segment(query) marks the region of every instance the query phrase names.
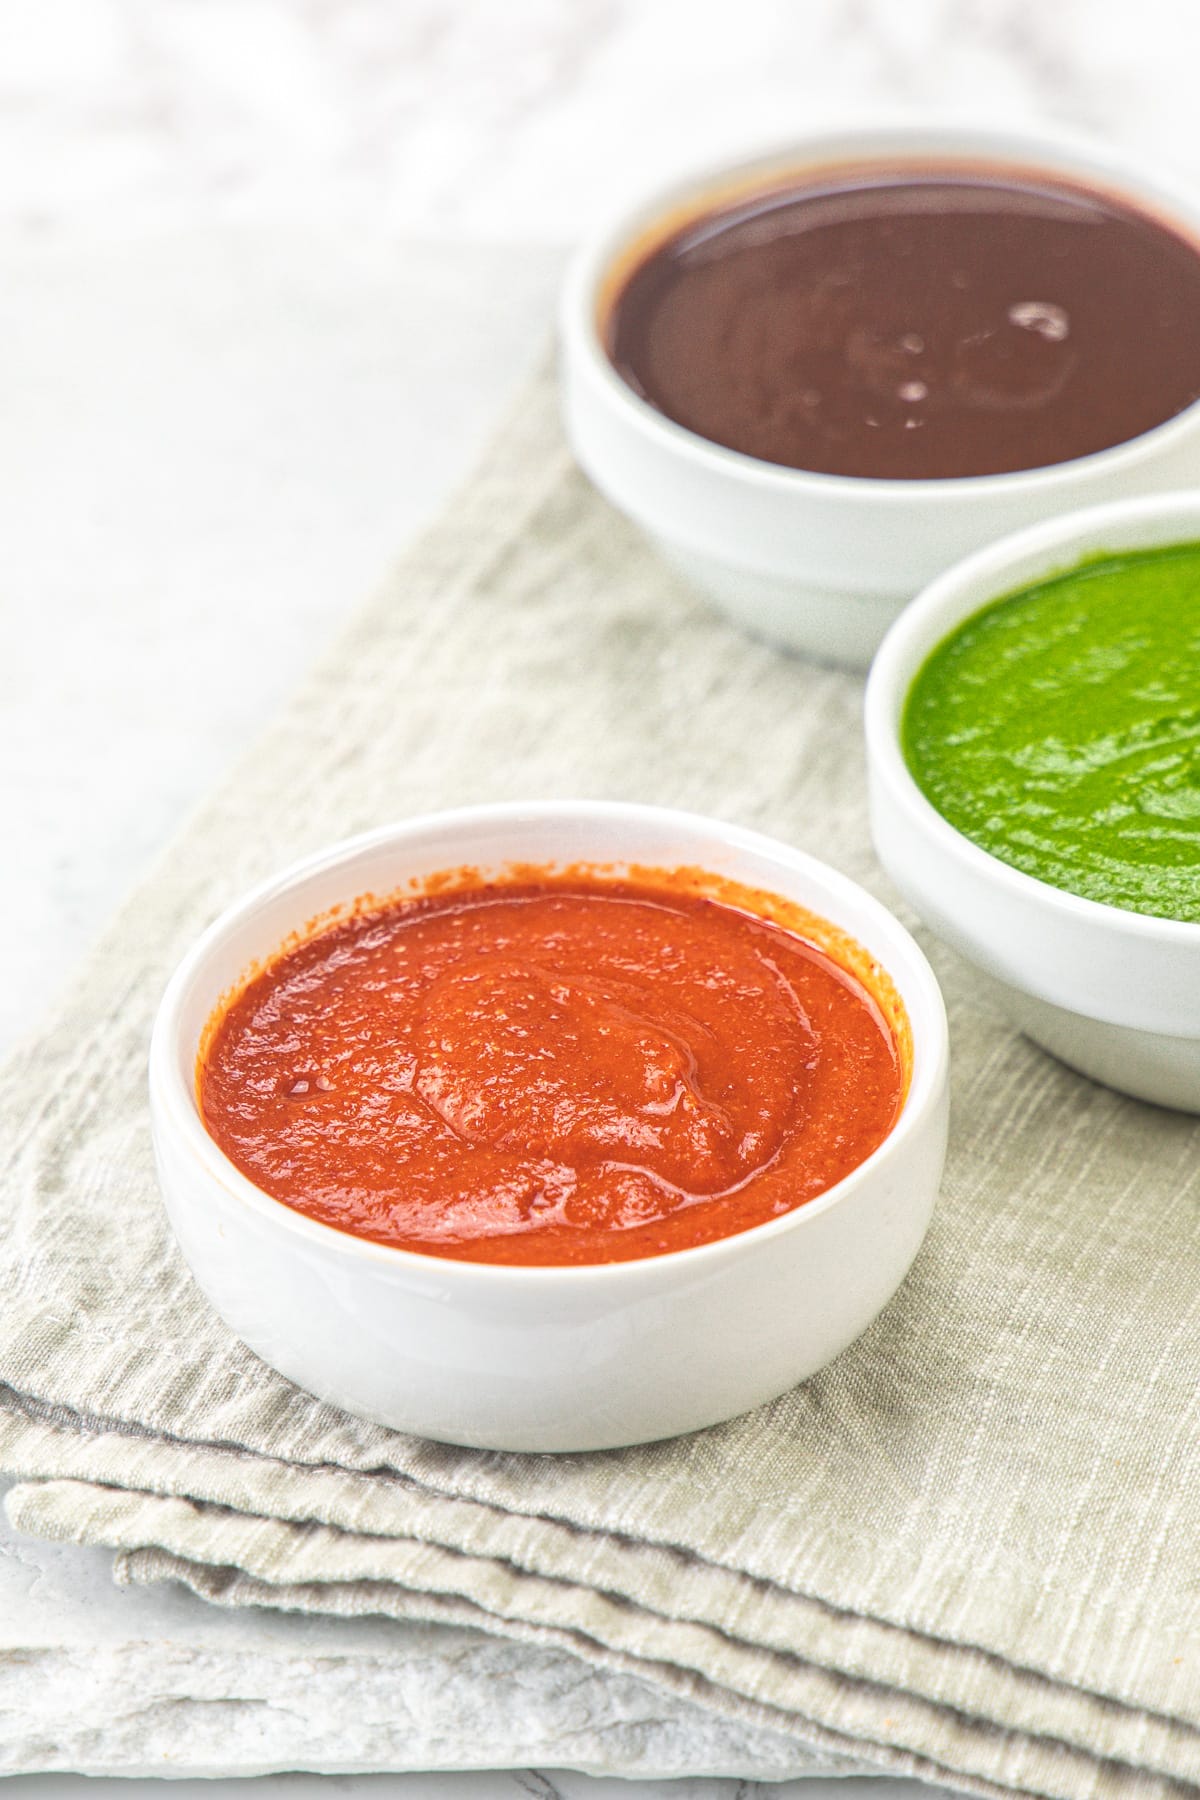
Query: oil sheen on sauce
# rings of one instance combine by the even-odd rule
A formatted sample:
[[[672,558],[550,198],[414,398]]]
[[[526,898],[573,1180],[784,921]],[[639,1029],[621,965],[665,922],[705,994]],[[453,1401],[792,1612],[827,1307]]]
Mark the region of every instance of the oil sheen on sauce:
[[[973,164],[816,170],[691,218],[649,249],[620,285],[602,323],[611,360],[628,385],[666,416],[712,442],[775,464],[838,475],[899,479],[968,477],[1056,464],[1127,441],[1170,419],[1200,397],[1200,248],[1181,232],[1116,196],[1041,171]]]
[[[818,1195],[860,1163],[887,1136],[902,1103],[907,1071],[893,1024],[865,984],[830,953],[779,925],[698,893],[629,881],[521,880],[407,899],[335,924],[280,954],[230,1001],[210,1026],[197,1070],[198,1092],[206,1129],[242,1172],[269,1194],[323,1223],[365,1238],[437,1256],[517,1264],[595,1263],[651,1256],[724,1237],[777,1216]]]
[[[1200,543],[1102,555],[992,603],[967,619],[934,649],[912,684],[901,725],[909,770],[930,801],[959,831],[1000,860],[1055,887],[1123,910],[1200,923]]]

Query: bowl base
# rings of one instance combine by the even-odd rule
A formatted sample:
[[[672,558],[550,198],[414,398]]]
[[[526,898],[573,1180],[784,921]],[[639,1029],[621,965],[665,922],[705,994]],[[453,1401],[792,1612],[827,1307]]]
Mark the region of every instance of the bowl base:
[[[664,557],[694,585],[703,590],[721,611],[754,637],[819,662],[865,672],[880,642],[904,603],[895,593],[854,592],[827,585],[807,585],[790,577],[762,575],[737,568],[657,540]]]
[[[1080,1015],[992,981],[999,1003],[1024,1034],[1072,1069],[1114,1090],[1163,1107],[1200,1114],[1200,1037],[1183,1038],[1114,1025]]]

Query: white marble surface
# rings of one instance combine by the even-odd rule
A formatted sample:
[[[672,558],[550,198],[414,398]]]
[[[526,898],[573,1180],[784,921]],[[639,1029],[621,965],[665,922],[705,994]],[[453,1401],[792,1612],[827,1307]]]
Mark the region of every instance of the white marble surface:
[[[1061,120],[1154,153],[1200,176],[1192,90],[1197,23],[1189,0],[742,0],[66,0],[0,0],[0,833],[10,879],[0,885],[0,1045],[33,1028],[105,916],[466,466],[548,329],[562,244],[643,177],[762,138],[882,110]],[[162,1633],[208,1646],[244,1644],[275,1625],[220,1617],[181,1595],[116,1593],[101,1559],[0,1542],[0,1613],[14,1638],[100,1647]],[[590,1781],[581,1775],[484,1774],[389,1777],[387,1791],[439,1800],[526,1795],[573,1800],[745,1800],[750,1784]],[[309,1800],[379,1779],[272,1778],[271,1790]],[[9,1779],[5,1800],[35,1800],[80,1784],[47,1776]],[[874,1784],[877,1800],[909,1786]]]
[[[22,231],[84,231],[104,235],[201,219],[354,219],[390,230],[498,240],[575,237],[580,221],[651,166],[709,156],[727,145],[884,107],[1005,117],[1053,116],[1195,167],[1200,161],[1194,126],[1194,52],[1199,27],[1189,0],[829,0],[387,0],[5,0],[0,68],[0,223]]]
[[[0,669],[0,833],[23,879],[0,889],[0,919],[0,1041],[31,1025],[132,880],[254,733],[479,450],[504,399],[546,340],[560,256],[551,250],[439,249],[355,232],[203,228],[86,248],[65,240],[0,248],[0,589],[4,642]]]

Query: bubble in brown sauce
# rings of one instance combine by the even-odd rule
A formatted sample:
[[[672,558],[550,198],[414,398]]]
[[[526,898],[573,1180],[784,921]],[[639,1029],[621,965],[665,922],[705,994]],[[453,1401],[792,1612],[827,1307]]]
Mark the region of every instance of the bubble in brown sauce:
[[[782,466],[841,475],[906,479],[986,475],[1061,463],[1129,440],[1175,416],[1200,397],[1200,249],[1179,230],[1114,196],[1036,170],[941,165],[898,169],[853,167],[812,172],[695,216],[651,247],[623,281],[603,323],[610,358],[628,384],[664,415],[717,444]]]

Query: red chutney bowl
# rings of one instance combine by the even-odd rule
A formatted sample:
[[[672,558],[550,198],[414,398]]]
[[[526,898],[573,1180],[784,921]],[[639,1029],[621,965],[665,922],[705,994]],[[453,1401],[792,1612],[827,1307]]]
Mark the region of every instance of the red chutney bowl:
[[[784,843],[703,817],[657,808],[588,801],[478,807],[415,819],[372,832],[307,859],[253,891],[216,920],[183,960],[164,994],[150,1049],[150,1106],[161,1188],[176,1236],[198,1283],[230,1328],[268,1364],[315,1395],[378,1423],[446,1442],[510,1451],[588,1451],[658,1439],[714,1424],[774,1398],[821,1368],[860,1335],[894,1294],[923,1241],[941,1178],[947,1131],[947,1031],[940,991],[924,956],[900,922],[855,883]],[[603,883],[680,870],[727,904],[732,893],[757,895],[752,914],[805,936],[860,980],[888,1018],[903,1066],[902,1098],[891,1127],[864,1160],[816,1196],[748,1228],[689,1247],[613,1260],[564,1263],[489,1261],[405,1248],[337,1228],[273,1196],[243,1173],[207,1130],[199,1098],[200,1058],[224,1005],[288,944],[361,905],[425,893],[450,871],[469,870],[479,886],[531,868],[541,873],[588,868]]]

